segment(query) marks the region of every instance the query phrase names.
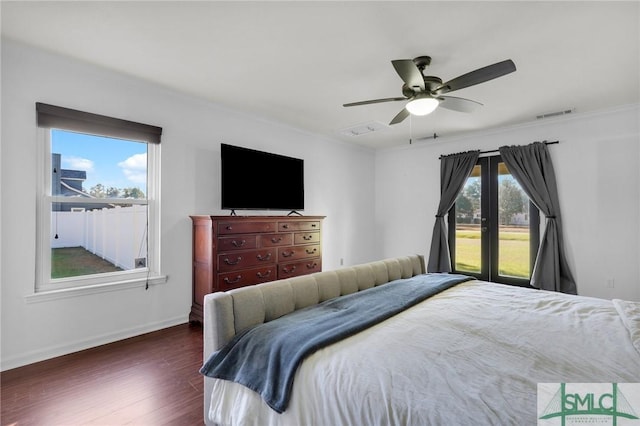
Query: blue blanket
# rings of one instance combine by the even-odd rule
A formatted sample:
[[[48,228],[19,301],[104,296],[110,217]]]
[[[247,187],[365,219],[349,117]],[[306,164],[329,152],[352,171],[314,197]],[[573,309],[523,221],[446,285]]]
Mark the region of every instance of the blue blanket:
[[[329,300],[292,313],[249,329],[237,335],[222,349],[212,354],[199,371],[206,376],[232,381],[243,385],[260,394],[266,403],[278,413],[284,412],[287,408],[296,370],[305,357],[322,348],[352,335],[384,320],[430,297],[459,283],[472,279],[468,275],[444,274],[423,274]]]

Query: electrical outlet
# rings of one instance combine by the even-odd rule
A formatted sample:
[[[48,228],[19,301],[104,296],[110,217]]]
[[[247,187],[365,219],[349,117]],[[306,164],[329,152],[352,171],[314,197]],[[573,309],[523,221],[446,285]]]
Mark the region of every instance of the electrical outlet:
[[[134,262],[135,266],[135,268],[145,268],[146,266],[146,258],[135,258]]]
[[[610,278],[606,280],[606,287],[609,288],[614,288],[615,286],[615,282],[613,278]]]

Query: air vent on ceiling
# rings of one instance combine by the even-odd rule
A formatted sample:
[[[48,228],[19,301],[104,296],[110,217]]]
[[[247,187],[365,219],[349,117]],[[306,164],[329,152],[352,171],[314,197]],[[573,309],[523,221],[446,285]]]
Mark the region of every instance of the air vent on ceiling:
[[[339,133],[346,136],[350,136],[354,137],[382,130],[388,128],[389,126],[380,122],[374,121],[366,123],[356,125],[340,130]]]
[[[560,110],[562,111],[553,112],[542,114],[536,116],[537,119],[543,119],[564,115],[569,114],[573,112],[574,112],[575,108],[570,108],[572,109]]]

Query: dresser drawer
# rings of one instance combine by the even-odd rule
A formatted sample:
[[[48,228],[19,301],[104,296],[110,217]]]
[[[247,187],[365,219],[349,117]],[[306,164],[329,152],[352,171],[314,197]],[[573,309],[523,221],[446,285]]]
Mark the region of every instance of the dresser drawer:
[[[318,272],[322,271],[322,263],[320,258],[315,258],[317,259],[312,259],[301,261],[283,264],[278,265],[278,279],[283,279]]]
[[[218,274],[219,291],[226,291],[235,288],[247,286],[269,281],[276,279],[277,271],[276,265],[272,265],[267,267],[255,268]]]
[[[286,262],[294,260],[301,259],[316,257],[320,256],[320,247],[319,243],[314,245],[298,246],[292,246],[288,247],[278,248],[278,262]]]
[[[294,244],[296,245],[316,243],[320,243],[320,232],[303,232],[299,233],[294,233]]]
[[[276,248],[268,248],[263,249],[244,251],[237,251],[218,254],[218,271],[223,272],[249,268],[264,265],[276,263],[277,257]]]
[[[303,231],[320,230],[320,221],[305,221],[302,220],[298,221],[278,221],[278,229],[280,232],[293,231]]]
[[[254,233],[276,232],[276,222],[272,221],[249,221],[245,222],[237,221],[231,221],[223,222],[219,222],[217,233],[221,235],[231,234]]]
[[[260,247],[267,247],[284,246],[293,244],[293,235],[290,233],[283,233],[279,234],[266,234],[258,236],[259,244]]]
[[[218,251],[240,250],[245,249],[252,249],[257,248],[257,235],[239,235],[237,236],[225,237],[221,237],[217,239],[218,245]]]

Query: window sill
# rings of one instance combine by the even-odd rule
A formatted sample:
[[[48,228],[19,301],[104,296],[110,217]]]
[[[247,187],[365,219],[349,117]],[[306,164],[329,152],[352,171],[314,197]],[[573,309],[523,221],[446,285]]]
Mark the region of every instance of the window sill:
[[[133,288],[144,287],[148,284],[152,286],[166,283],[168,278],[165,274],[146,278],[138,278],[91,285],[54,290],[42,291],[24,296],[27,303],[35,303],[61,299],[97,294],[107,292],[124,290]]]

